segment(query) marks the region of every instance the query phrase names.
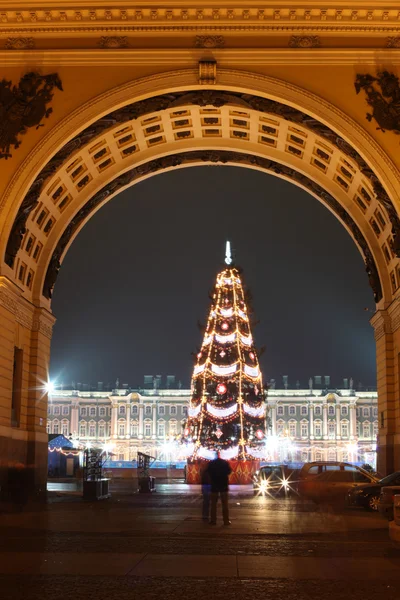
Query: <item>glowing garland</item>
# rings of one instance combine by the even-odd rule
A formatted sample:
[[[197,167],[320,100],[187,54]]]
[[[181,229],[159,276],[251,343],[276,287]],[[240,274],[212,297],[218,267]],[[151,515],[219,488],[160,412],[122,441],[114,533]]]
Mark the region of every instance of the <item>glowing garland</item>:
[[[209,449],[203,446],[199,447],[199,448],[197,452],[197,456],[210,460],[214,460],[217,456],[217,452]]]
[[[203,365],[199,365],[195,366],[194,371],[194,375],[198,375],[198,374],[203,372],[205,368],[205,362]]]
[[[233,405],[227,408],[218,408],[209,403],[208,402],[206,406],[207,408],[207,412],[213,416],[217,418],[225,418],[230,416],[236,413],[238,406],[236,403]]]
[[[254,417],[264,417],[266,411],[266,407],[267,406],[263,405],[259,407],[255,407],[245,403],[243,403],[243,408],[244,412]]]
[[[211,364],[211,371],[216,374],[220,376],[228,376],[236,372],[238,366],[238,362],[228,366],[220,366],[213,364]]]
[[[246,453],[251,456],[257,459],[262,459],[266,457],[268,455],[267,454],[264,447],[264,449],[257,449],[246,446]]]
[[[234,333],[222,336],[223,335],[215,334],[215,341],[219,342],[217,343],[225,344],[230,343],[235,341],[236,337],[236,333],[234,331]]]
[[[250,377],[254,378],[258,377],[260,373],[259,371],[259,367],[253,367],[246,365],[244,365],[244,373]]]
[[[239,446],[233,446],[233,447],[226,449],[221,450],[220,453],[221,458],[225,459],[226,460],[230,460],[236,458],[237,458],[239,450]]]
[[[201,404],[196,407],[191,407],[191,405],[188,409],[188,415],[191,417],[197,417],[200,412],[201,408]]]

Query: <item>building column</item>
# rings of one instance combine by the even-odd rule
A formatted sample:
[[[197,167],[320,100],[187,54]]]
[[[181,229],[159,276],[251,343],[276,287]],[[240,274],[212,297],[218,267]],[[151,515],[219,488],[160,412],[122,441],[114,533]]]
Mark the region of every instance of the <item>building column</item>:
[[[79,436],[79,399],[77,402],[73,402],[71,405],[71,419],[70,424],[71,434],[74,435]]]
[[[311,403],[310,402],[309,409],[309,437],[310,439],[314,439],[314,405]]]
[[[328,407],[326,403],[324,403],[323,406],[323,435],[324,439],[328,439],[328,417],[327,413],[328,411]]]
[[[112,404],[111,417],[111,436],[115,438],[117,437],[118,433],[118,405],[117,400],[110,398]]]
[[[153,436],[157,437],[157,405],[155,401],[152,408],[153,415],[152,413],[153,419]]]
[[[144,421],[143,416],[144,410],[143,399],[141,396],[139,399],[139,418],[138,431],[138,435],[139,439],[142,439],[144,435]]]
[[[350,419],[350,439],[355,439],[356,435],[356,408],[355,404],[351,403],[349,406],[350,416],[349,421]]]
[[[18,489],[27,498],[46,499],[48,440],[46,429],[48,399],[41,384],[47,382],[50,357],[50,344],[55,320],[50,311],[36,307],[22,297],[20,289],[4,276],[0,276],[0,360],[1,374],[0,397],[0,499],[10,500]]]
[[[399,401],[396,397],[396,383],[399,389],[400,345],[400,309],[399,302],[395,302],[397,306],[390,306],[388,310],[380,310],[375,313],[370,322],[375,331],[377,370],[378,414],[379,432],[378,439],[377,470],[384,475],[400,469],[400,417],[395,414],[400,412],[398,408]],[[392,333],[395,328],[395,337]]]
[[[274,436],[276,436],[276,413],[277,409],[276,407],[276,403],[275,403],[270,406],[271,416],[271,434]]]
[[[340,404],[337,404],[336,407],[336,438],[341,438],[341,408]]]
[[[126,435],[131,434],[131,423],[130,425],[131,419],[131,407],[130,400],[127,401],[126,410]]]

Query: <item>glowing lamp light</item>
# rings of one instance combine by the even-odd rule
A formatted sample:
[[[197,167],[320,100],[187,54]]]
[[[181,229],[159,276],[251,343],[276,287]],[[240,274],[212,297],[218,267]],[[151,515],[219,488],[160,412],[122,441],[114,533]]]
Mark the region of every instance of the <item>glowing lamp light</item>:
[[[185,428],[184,431],[184,435],[187,436],[189,435],[189,428]]]
[[[197,359],[198,357],[200,359],[202,355],[202,354],[200,351],[197,355]]]
[[[228,330],[229,326],[230,325],[226,322],[223,322],[221,326],[221,327],[224,331]]]
[[[249,356],[253,361],[255,358],[255,356],[253,352],[250,352]]]
[[[256,436],[259,440],[263,439],[264,435],[264,432],[260,429],[258,429],[255,434]]]
[[[217,390],[218,394],[225,394],[227,390],[227,386],[225,384],[221,383],[219,385],[218,383]]]
[[[55,385],[53,382],[49,381],[44,385],[46,393],[50,394],[54,393],[55,389]]]

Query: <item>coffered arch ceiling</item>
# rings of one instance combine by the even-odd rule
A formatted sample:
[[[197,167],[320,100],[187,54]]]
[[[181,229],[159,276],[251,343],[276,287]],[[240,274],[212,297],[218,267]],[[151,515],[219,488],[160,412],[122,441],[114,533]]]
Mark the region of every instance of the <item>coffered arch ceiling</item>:
[[[252,89],[235,86],[215,86],[211,89],[195,86],[149,94],[147,98],[128,102],[109,112],[101,115],[69,140],[41,169],[25,194],[11,222],[4,255],[7,266],[26,297],[38,305],[50,307],[51,292],[60,266],[70,244],[88,219],[106,202],[123,189],[154,174],[175,168],[205,164],[233,164],[261,170],[289,180],[308,191],[326,205],[352,236],[364,259],[367,272],[377,303],[388,304],[399,287],[400,222],[394,205],[377,173],[379,163],[369,165],[356,145],[351,143],[329,124],[329,110],[320,110],[321,118],[282,98],[268,97],[268,93],[255,90],[253,76]],[[346,120],[346,134],[351,128]]]

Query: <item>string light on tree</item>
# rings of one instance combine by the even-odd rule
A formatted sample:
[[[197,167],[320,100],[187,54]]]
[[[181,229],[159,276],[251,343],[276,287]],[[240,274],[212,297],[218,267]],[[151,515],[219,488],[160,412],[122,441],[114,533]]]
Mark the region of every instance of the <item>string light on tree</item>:
[[[232,460],[255,460],[261,458],[265,450],[266,402],[263,389],[261,373],[251,331],[249,317],[250,311],[246,301],[246,296],[239,269],[234,265],[229,241],[226,246],[225,267],[217,276],[203,342],[194,367],[192,382],[192,394],[188,411],[188,417],[182,441],[189,446],[194,434],[198,437],[191,454],[187,453],[190,459],[200,458],[210,460],[220,451],[222,457]]]

